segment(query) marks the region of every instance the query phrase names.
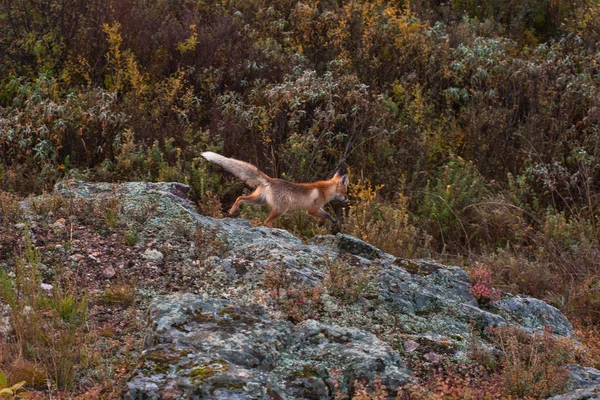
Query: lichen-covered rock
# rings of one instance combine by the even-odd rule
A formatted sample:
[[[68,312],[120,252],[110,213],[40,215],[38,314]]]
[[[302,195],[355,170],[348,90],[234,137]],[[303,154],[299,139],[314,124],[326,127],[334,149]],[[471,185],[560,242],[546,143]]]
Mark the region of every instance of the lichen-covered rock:
[[[56,192],[68,197],[82,197],[88,199],[101,199],[116,195],[122,202],[125,218],[135,218],[140,207],[150,204],[155,211],[144,223],[145,232],[156,232],[167,241],[183,229],[193,233],[197,223],[200,230],[223,241],[227,250],[217,256],[212,255],[204,261],[217,271],[223,271],[223,278],[231,282],[238,279],[260,285],[264,268],[272,264],[285,265],[302,283],[315,286],[323,281],[325,264],[350,253],[363,267],[377,269],[376,292],[372,297],[361,302],[359,307],[350,307],[337,313],[342,317],[364,321],[367,327],[389,324],[396,319],[408,333],[439,333],[464,342],[470,335],[472,323],[482,331],[488,327],[508,323],[518,324],[529,330],[541,330],[546,324],[558,335],[572,336],[572,326],[562,313],[542,301],[528,297],[505,295],[502,300],[485,309],[481,307],[470,291],[470,281],[465,271],[457,267],[448,267],[429,260],[406,260],[398,259],[361,240],[344,234],[317,236],[308,245],[284,230],[252,226],[245,220],[226,218],[219,220],[199,215],[185,196],[189,188],[179,183],[157,183],[133,182],[120,184],[69,182],[57,183]],[[377,321],[364,319],[374,306],[378,309]],[[353,324],[342,319],[334,322],[349,326]]]
[[[432,364],[446,357],[461,360],[465,358],[475,330],[484,338],[488,328],[505,324],[515,324],[527,331],[541,330],[548,326],[555,334],[572,337],[573,329],[566,317],[552,306],[533,298],[504,294],[499,302],[481,305],[470,291],[471,284],[465,271],[458,267],[445,266],[430,260],[410,260],[398,259],[357,238],[344,234],[317,236],[308,245],[284,230],[253,226],[246,220],[226,218],[215,219],[200,215],[185,195],[190,188],[182,184],[133,182],[120,184],[69,182],[57,183],[56,192],[65,197],[102,201],[115,196],[121,203],[121,223],[139,228],[137,239],[143,244],[124,264],[133,268],[142,265],[155,282],[160,283],[160,275],[169,277],[160,294],[176,289],[195,292],[158,297],[152,287],[146,289],[145,296],[155,298],[150,309],[151,326],[146,337],[146,350],[142,365],[129,383],[130,398],[209,398],[213,399],[310,398],[333,398],[335,386],[347,393],[357,379],[372,382],[377,376],[392,390],[406,382],[410,375],[402,357],[415,356]],[[326,289],[321,294],[317,319],[294,325],[269,301],[264,272],[277,265],[293,278],[293,284],[322,288],[331,264],[339,261],[352,264],[358,271],[368,271],[370,283],[353,302],[344,302]],[[408,339],[419,345],[410,351],[403,345]]]
[[[133,399],[149,399],[169,395],[181,398],[189,397],[235,399],[269,399],[273,396],[300,398],[329,398],[336,389],[333,383],[335,371],[340,371],[339,382],[340,393],[347,393],[356,380],[371,383],[379,376],[388,387],[399,387],[406,383],[410,373],[397,353],[373,335],[359,330],[325,325],[311,319],[294,327],[290,322],[266,319],[259,306],[249,307],[218,299],[205,299],[187,294],[176,294],[155,299],[150,308],[150,326],[146,336],[143,363],[129,384],[129,397]]]
[[[570,337],[574,334],[572,325],[562,313],[557,309],[540,300],[530,297],[514,296],[504,298],[493,304],[493,308],[510,321],[521,325],[526,328],[537,329],[546,325],[551,328],[553,333]]]
[[[582,389],[578,389],[564,394],[551,397],[546,400],[600,400],[600,384],[594,386]]]
[[[569,372],[571,376],[571,388],[577,389],[594,386],[600,384],[600,370],[590,367],[586,367],[574,364],[569,365]]]
[[[359,239],[349,235],[339,233],[333,237],[332,235],[316,236],[311,240],[311,244],[314,244],[326,247],[336,251],[339,253],[347,253],[359,256],[370,260],[374,258],[391,257],[378,248]]]
[[[0,304],[0,340],[10,337],[9,336],[12,332],[11,313],[10,305]]]
[[[145,351],[142,365],[129,383],[129,397],[133,399],[160,398],[166,390],[177,398],[196,396],[203,398],[267,398],[267,391],[279,392],[277,384],[267,372],[273,368],[288,341],[293,325],[284,321],[266,320],[258,307],[242,307],[226,300],[210,299],[204,300],[200,297],[185,293],[157,298],[150,307],[150,324],[145,340]]]

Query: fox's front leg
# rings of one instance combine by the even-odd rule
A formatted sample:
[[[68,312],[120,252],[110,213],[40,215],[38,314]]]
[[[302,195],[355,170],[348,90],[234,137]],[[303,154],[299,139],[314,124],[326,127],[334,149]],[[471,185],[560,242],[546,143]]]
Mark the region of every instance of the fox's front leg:
[[[327,220],[331,221],[333,224],[337,224],[337,220],[334,218],[327,212],[321,208],[320,208],[316,210],[308,210],[307,213],[308,214],[314,217],[319,218],[323,223],[326,219]]]

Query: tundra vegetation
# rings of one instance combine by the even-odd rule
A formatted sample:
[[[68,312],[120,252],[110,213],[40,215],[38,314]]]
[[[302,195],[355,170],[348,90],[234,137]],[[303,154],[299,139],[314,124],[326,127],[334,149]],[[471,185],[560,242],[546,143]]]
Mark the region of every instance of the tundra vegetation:
[[[57,181],[73,178],[89,181],[180,181],[192,187],[189,196],[204,214],[219,217],[243,190],[243,184],[203,160],[199,153],[209,150],[251,162],[269,175],[303,183],[329,177],[338,167],[347,167],[351,177],[349,206],[329,205],[341,223],[335,229],[354,235],[398,257],[426,257],[462,266],[473,274],[473,294],[481,301],[493,302],[504,291],[533,295],[557,307],[575,323],[590,365],[600,366],[600,20],[599,0],[521,0],[506,3],[490,0],[406,1],[170,0],[151,2],[136,0],[6,0],[0,6],[0,257],[12,271],[0,271],[0,298],[10,306],[16,342],[0,351],[0,391],[23,392],[26,388],[78,394],[113,390],[111,379],[122,379],[135,365],[128,356],[135,334],[120,342],[113,338],[128,324],[135,325],[136,284],[128,278],[90,294],[53,256],[42,256],[26,232],[19,200],[51,191]],[[492,334],[503,355],[500,362],[467,376],[440,370],[421,387],[406,388],[406,398],[477,398],[481,395],[541,398],[562,381],[562,373],[553,367],[570,358],[548,333],[534,340],[499,330]],[[67,249],[82,245],[73,236],[106,241],[122,248],[139,246],[138,230],[155,211],[152,204],[143,205],[126,222],[118,199],[102,204],[46,196],[30,205],[40,219],[48,218]],[[368,272],[358,274],[358,281],[346,282],[351,267],[331,261],[325,285],[305,291],[297,287],[282,301],[278,291],[288,289],[286,273],[274,266],[265,273],[273,297],[292,321],[318,316],[323,290],[349,303],[368,289]],[[278,220],[278,226],[306,239],[332,230],[296,212]],[[219,250],[224,246],[213,236],[195,232],[199,251]],[[123,316],[111,325],[106,318],[94,326],[100,305],[116,310]],[[551,366],[526,383],[512,379],[543,365]],[[241,216],[262,222],[268,210],[246,208]],[[385,387],[378,386],[375,393],[359,387],[359,398],[384,398]],[[54,280],[52,291],[38,292],[41,278]],[[106,362],[119,351],[119,365]],[[94,232],[80,228],[85,220]]]

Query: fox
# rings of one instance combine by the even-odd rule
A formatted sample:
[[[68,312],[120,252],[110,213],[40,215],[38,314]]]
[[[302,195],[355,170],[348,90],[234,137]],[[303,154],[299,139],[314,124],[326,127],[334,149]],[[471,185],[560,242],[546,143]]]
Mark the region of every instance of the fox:
[[[244,204],[259,205],[268,204],[271,210],[269,215],[263,223],[269,228],[273,228],[273,222],[288,211],[305,210],[307,214],[316,218],[323,222],[327,220],[336,225],[338,221],[322,208],[326,204],[334,199],[339,200],[346,204],[348,203],[347,193],[349,182],[349,177],[342,169],[338,170],[331,179],[309,183],[293,183],[283,179],[269,177],[252,164],[232,158],[228,158],[213,152],[204,152],[200,154],[208,161],[218,165],[250,186],[255,189],[250,195],[238,197],[229,211],[230,216],[238,216],[240,207]]]

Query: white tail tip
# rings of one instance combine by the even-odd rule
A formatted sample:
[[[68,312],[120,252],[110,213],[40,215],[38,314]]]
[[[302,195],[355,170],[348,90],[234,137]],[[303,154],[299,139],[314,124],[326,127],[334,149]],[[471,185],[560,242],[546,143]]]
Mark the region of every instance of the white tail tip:
[[[201,157],[202,156],[209,161],[212,161],[218,158],[220,156],[216,153],[212,152],[205,152],[201,153]]]

